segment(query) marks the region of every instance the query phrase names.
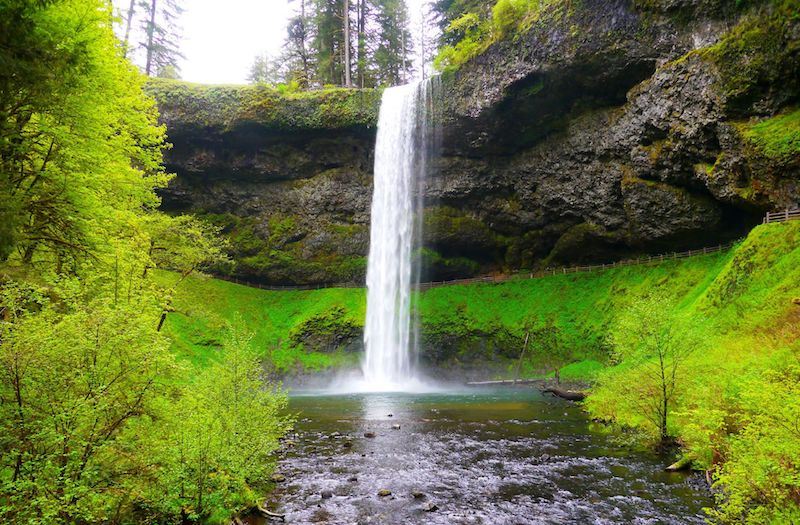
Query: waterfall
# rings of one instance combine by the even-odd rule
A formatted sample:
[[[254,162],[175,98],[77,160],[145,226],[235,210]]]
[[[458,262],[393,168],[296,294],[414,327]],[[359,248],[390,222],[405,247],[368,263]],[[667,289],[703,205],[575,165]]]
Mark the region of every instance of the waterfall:
[[[419,275],[412,263],[412,254],[419,241],[421,226],[422,185],[427,167],[430,137],[429,127],[432,81],[423,81],[418,83],[385,89],[381,102],[375,151],[374,181],[367,277],[367,309],[364,336],[366,355],[362,368],[366,385],[371,390],[401,390],[408,387],[415,378],[414,333],[411,311],[411,291]]]

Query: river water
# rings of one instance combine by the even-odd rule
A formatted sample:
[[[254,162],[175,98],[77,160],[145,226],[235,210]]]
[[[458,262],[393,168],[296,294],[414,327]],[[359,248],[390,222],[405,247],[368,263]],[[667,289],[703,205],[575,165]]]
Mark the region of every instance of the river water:
[[[421,394],[293,395],[289,406],[300,416],[294,435],[281,454],[277,469],[287,480],[277,484],[268,506],[286,513],[286,523],[376,524],[703,524],[702,507],[712,504],[706,492],[692,487],[699,484],[686,474],[663,472],[664,460],[647,453],[624,447],[606,430],[588,420],[578,406],[524,387],[447,393]],[[392,492],[389,496],[377,495],[382,488]]]

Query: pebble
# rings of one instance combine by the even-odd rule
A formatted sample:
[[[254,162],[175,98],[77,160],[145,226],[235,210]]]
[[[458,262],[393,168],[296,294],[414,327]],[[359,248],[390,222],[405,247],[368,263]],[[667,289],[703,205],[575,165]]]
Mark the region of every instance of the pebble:
[[[368,431],[363,434],[365,438],[372,438],[376,437],[376,434],[374,432]]]
[[[322,499],[329,499],[333,497],[333,492],[328,490],[324,490],[326,491],[322,491],[321,495]]]
[[[278,473],[271,475],[271,481],[277,483],[284,482],[286,479],[284,475]]]
[[[386,489],[380,489],[377,494],[378,496],[382,497],[386,497],[391,495],[392,493],[390,490]]]
[[[399,424],[394,424],[393,426],[392,424],[392,429],[397,430],[401,429]]]
[[[424,494],[421,492],[417,491],[413,491],[411,494],[414,499],[421,499],[425,498],[425,494]]]

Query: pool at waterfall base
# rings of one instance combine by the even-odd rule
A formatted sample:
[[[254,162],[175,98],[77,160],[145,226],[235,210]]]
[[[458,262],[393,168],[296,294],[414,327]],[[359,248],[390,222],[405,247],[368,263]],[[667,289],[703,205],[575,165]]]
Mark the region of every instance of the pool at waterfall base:
[[[284,443],[276,471],[285,476],[268,499],[269,507],[286,514],[286,523],[378,524],[704,524],[702,508],[712,505],[712,498],[696,475],[664,472],[667,459],[620,444],[619,436],[600,424],[590,421],[578,405],[541,394],[534,388],[513,387],[418,394],[293,394],[289,406],[300,417],[294,434]]]

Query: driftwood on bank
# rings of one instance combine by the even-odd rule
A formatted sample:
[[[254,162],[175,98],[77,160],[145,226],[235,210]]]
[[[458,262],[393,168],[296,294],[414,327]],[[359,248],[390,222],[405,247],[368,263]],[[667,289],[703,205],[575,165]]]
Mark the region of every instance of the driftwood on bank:
[[[466,384],[469,386],[496,385],[505,384],[525,384],[540,383],[543,381],[540,379],[513,379],[509,380],[497,380],[483,381],[467,382]]]
[[[257,507],[257,511],[263,516],[267,518],[276,519],[283,521],[285,521],[285,514],[272,512],[260,505]]]
[[[543,393],[550,393],[556,396],[567,400],[574,401],[583,401],[586,397],[586,393],[577,391],[564,390],[556,386],[542,388],[541,391]]]

